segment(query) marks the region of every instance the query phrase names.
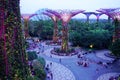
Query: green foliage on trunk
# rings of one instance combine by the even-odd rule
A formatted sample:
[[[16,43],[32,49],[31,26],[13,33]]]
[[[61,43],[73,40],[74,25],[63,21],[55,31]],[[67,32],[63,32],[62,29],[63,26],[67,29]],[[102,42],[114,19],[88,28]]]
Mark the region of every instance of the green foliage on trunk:
[[[27,57],[25,51],[25,41],[23,37],[21,24],[19,4],[19,0],[2,0],[0,3],[0,10],[2,10],[1,13],[3,18],[0,18],[0,24],[2,24],[4,25],[0,25],[0,29],[3,29],[4,32],[3,32],[0,42],[0,52],[1,52],[0,57],[1,61],[0,59],[0,64],[2,64],[2,66],[0,68],[0,79],[3,80],[22,80],[26,79],[29,74],[27,62]]]
[[[120,39],[117,40],[111,44],[110,49],[113,55],[117,56],[115,57],[120,57]]]

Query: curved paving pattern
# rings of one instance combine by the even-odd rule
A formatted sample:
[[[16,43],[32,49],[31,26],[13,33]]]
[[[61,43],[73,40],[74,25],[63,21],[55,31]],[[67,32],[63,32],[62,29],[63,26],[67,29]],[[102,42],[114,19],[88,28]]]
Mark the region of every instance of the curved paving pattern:
[[[53,75],[53,80],[75,80],[75,78],[72,72],[67,68],[62,65],[55,62],[52,62],[52,66],[50,66],[50,70],[52,71]],[[51,61],[46,60],[46,64],[50,64]]]
[[[72,56],[60,56],[52,54],[49,52],[54,48],[49,48],[51,49],[47,49],[44,53],[45,55],[50,57],[51,56],[54,58],[71,58],[76,57],[76,55]]]
[[[106,56],[103,54],[110,52],[107,50],[101,50],[103,51],[98,51],[96,54],[96,56],[102,59],[110,61],[113,61],[114,59]]]
[[[118,66],[116,63],[112,64],[109,65],[108,68],[106,68],[103,66],[101,66],[95,63],[91,63],[90,62],[89,67],[85,68],[81,66],[76,65],[76,63],[78,60],[77,56],[59,56],[51,54],[50,53],[51,49],[55,48],[53,47],[59,47],[57,46],[52,46],[48,45],[50,46],[44,44],[44,42],[40,44],[43,46],[44,46],[44,51],[42,54],[41,52],[37,55],[40,56],[45,57],[43,58],[47,60],[46,62],[49,64],[52,60],[52,65],[51,70],[53,73],[53,80],[76,80],[74,79],[79,80],[98,80],[96,79],[101,80],[110,80],[107,78],[111,77],[109,76],[114,74],[112,73],[104,75],[101,74],[103,74],[111,72],[120,72],[119,64]],[[102,50],[100,51],[96,51],[96,54],[89,54],[85,55],[85,57],[91,60],[96,61],[102,60],[104,62],[113,60],[115,59],[107,57],[103,54],[109,51],[107,50]],[[62,58],[62,62],[60,64],[59,59]],[[98,69],[99,69],[97,73],[99,74],[95,74],[97,68]],[[39,49],[35,49],[35,51],[39,51]],[[49,57],[52,55],[53,58]]]
[[[109,80],[110,78],[110,77],[119,75],[120,73],[108,73],[104,74],[97,78],[99,79],[96,80]]]

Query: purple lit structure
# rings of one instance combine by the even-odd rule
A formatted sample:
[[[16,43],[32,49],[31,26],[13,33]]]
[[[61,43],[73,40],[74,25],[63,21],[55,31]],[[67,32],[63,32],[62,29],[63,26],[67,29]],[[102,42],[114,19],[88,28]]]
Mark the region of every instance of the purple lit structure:
[[[53,43],[57,43],[58,41],[58,28],[57,24],[58,20],[58,17],[53,14],[45,12],[42,13],[48,16],[53,20],[54,26],[53,39]]]
[[[31,37],[30,36],[28,30],[28,23],[29,19],[35,15],[38,15],[36,14],[22,14],[21,18],[22,17],[24,21],[24,26],[25,38]]]
[[[100,8],[99,10],[95,10],[97,11],[107,15],[108,17],[108,22],[110,22],[110,17],[111,19],[109,12],[115,11],[115,10],[119,8]]]
[[[115,32],[113,38],[113,42],[118,39],[120,39],[120,9],[117,9],[111,12],[109,12],[110,17],[113,19],[115,27]]]
[[[62,10],[58,11],[50,10],[45,10],[48,12],[53,14],[59,18],[60,18],[60,19],[62,22],[62,27],[63,25],[62,30],[62,41],[61,50],[65,52],[67,52],[68,48],[68,30],[67,23],[70,21],[71,17],[72,17],[80,13],[84,12],[84,10],[71,10],[73,11],[67,10]]]
[[[109,9],[100,8],[99,10],[95,10],[102,13],[108,15],[108,20],[110,23],[110,18],[112,18],[115,24],[115,34],[113,36],[113,43],[116,39],[120,38],[120,11],[118,11],[120,8],[107,8]],[[117,23],[118,25],[119,26],[116,25]]]
[[[85,12],[82,14],[85,14],[87,18],[87,21],[85,21],[89,23],[89,18],[92,14],[96,16],[97,18],[97,23],[99,21],[99,17],[103,14],[101,13],[89,12]]]
[[[95,16],[96,14],[97,19],[97,23],[99,21],[99,17],[103,14],[101,13],[94,13]]]
[[[94,12],[85,12],[82,14],[85,14],[87,18],[87,21],[85,21],[89,23],[89,19],[90,15],[94,14]]]

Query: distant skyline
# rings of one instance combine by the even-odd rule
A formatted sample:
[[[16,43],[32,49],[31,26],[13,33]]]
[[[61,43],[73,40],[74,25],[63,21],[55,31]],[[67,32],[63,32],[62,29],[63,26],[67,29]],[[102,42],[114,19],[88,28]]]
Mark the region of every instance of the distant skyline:
[[[71,9],[69,10],[76,9],[82,9],[87,11],[85,12],[96,12],[97,9],[104,8],[117,8],[119,7],[120,9],[120,0],[20,0],[20,7],[22,15],[24,13],[30,13],[30,14],[34,13],[38,10],[43,8],[56,9]]]

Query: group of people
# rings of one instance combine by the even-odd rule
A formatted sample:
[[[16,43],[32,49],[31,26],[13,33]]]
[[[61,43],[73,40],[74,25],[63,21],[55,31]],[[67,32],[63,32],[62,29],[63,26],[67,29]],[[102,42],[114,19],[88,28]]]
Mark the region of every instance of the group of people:
[[[88,59],[86,59],[84,54],[78,54],[77,56],[79,60],[77,63],[78,65],[82,65],[84,67],[88,67],[89,64]]]
[[[51,64],[47,64],[45,68],[47,73],[47,80],[53,80],[53,74],[51,70],[52,64],[52,62],[49,63]]]

